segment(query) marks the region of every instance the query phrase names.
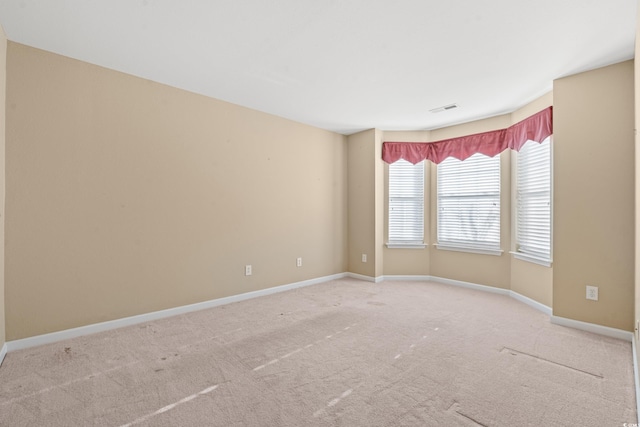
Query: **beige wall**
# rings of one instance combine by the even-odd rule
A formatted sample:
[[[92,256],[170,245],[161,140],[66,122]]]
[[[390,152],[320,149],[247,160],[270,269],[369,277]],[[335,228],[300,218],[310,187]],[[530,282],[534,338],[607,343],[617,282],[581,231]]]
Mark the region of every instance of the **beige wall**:
[[[553,315],[626,330],[633,330],[634,270],[634,114],[633,60],[557,80],[554,84],[554,226]],[[585,285],[599,286],[599,302],[585,300]]]
[[[635,114],[634,118],[635,148],[635,297],[634,301],[635,313],[635,318],[634,325],[636,336],[636,346],[640,338],[640,330],[638,329],[640,320],[640,166],[640,135],[638,135],[638,129],[640,129],[640,66],[634,63],[634,86],[635,90],[634,94]],[[640,58],[640,24],[636,28],[635,53],[635,59]],[[640,0],[638,0],[637,17],[637,23],[640,23]],[[638,364],[640,367],[640,351],[635,351],[638,358]]]
[[[374,142],[375,152],[374,156],[375,162],[374,174],[375,190],[375,201],[374,205],[375,213],[375,266],[374,277],[379,278],[383,276],[384,272],[384,245],[386,240],[385,235],[385,227],[384,222],[386,201],[384,196],[385,192],[385,164],[382,157],[383,132],[375,128],[375,138]]]
[[[377,223],[380,219],[376,217],[376,195],[377,155],[376,143],[378,131],[372,129],[348,136],[348,239],[348,271],[370,277],[376,277],[376,237]],[[367,254],[367,262],[362,262],[362,254]]]
[[[7,41],[5,33],[0,25],[0,348],[1,350],[6,340],[5,329],[5,307],[4,290],[5,286],[4,281],[4,227],[5,209],[4,205],[5,193],[5,136],[6,122],[5,118],[6,84],[6,75]]]
[[[517,259],[512,257],[510,269],[511,279],[511,290],[549,307],[553,307],[553,268]]]
[[[347,270],[347,144],[344,136],[9,42],[7,76],[7,200],[6,245],[6,338],[12,340],[343,272]],[[244,277],[244,264],[253,264],[253,276]],[[303,267],[296,268],[295,257],[303,257]]]
[[[348,271],[369,278],[379,278],[383,275],[384,253],[383,255],[385,226],[384,219],[385,200],[384,195],[384,163],[381,159],[382,155],[383,132],[377,129],[371,129],[347,136],[348,157]],[[367,262],[362,261],[362,254],[366,254]]]

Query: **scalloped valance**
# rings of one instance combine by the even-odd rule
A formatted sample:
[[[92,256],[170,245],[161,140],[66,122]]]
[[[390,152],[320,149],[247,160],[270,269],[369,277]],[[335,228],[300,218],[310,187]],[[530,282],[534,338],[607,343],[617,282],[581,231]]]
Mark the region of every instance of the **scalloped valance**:
[[[508,149],[519,151],[527,141],[532,140],[540,143],[553,133],[552,107],[551,106],[507,128],[483,133],[426,143],[392,142],[384,142],[382,149],[382,159],[388,163],[393,163],[402,158],[414,164],[426,159],[438,164],[449,157],[454,157],[460,160],[464,160],[474,154],[479,153],[492,157]]]

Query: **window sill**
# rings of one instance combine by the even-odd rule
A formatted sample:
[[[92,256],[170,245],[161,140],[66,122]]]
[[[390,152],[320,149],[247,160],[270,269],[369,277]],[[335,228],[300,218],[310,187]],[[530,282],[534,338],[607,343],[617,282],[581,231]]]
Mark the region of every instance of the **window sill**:
[[[509,253],[512,254],[514,258],[518,259],[523,261],[532,263],[547,267],[552,267],[552,260],[546,259],[541,258],[521,253],[512,251]]]
[[[386,247],[392,249],[423,249],[427,247],[427,245],[423,243],[410,243],[392,242],[388,242],[387,244],[386,242]]]
[[[440,250],[452,251],[470,253],[497,256],[501,256],[504,251],[500,249],[489,249],[458,245],[435,244],[436,248]]]

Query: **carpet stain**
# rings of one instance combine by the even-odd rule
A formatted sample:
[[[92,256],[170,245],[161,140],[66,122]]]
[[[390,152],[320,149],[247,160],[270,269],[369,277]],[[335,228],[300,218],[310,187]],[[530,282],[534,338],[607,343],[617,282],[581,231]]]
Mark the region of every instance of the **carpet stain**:
[[[118,370],[125,368],[128,368],[140,363],[140,361],[136,361],[134,362],[118,366],[99,372],[95,372],[88,375],[70,380],[64,383],[55,385],[38,390],[31,393],[20,396],[0,402],[0,407],[22,401],[29,398],[54,391],[78,383],[85,381],[89,381],[102,375],[106,375]],[[22,389],[22,386],[18,387]]]
[[[517,356],[521,355],[524,356],[557,366],[576,372],[600,379],[605,379],[601,374],[597,374],[554,361],[535,355],[524,352],[507,347],[503,347],[503,348],[500,352],[509,354],[513,356]]]
[[[343,399],[347,397],[352,394],[353,390],[354,389],[348,389],[339,396],[329,401],[325,407],[330,408],[336,405]],[[315,418],[319,417],[325,410],[325,408],[323,408],[313,413],[313,417]]]
[[[482,423],[470,416],[460,411],[460,406],[462,406],[458,403],[460,402],[454,401],[451,406],[447,409],[447,412],[451,413],[460,418],[470,421],[475,425],[483,427],[488,427],[487,425]]]
[[[479,422],[473,418],[458,411],[456,411],[456,414],[462,417],[471,421],[478,426],[486,427],[488,426]]]
[[[369,301],[371,302],[367,302],[367,304],[377,306],[384,306],[388,304],[386,304],[381,302]]]
[[[201,391],[193,394],[182,399],[174,403],[165,406],[152,413],[148,414],[137,419],[129,423],[123,425],[120,427],[129,427],[144,422],[153,417],[173,409],[178,406],[188,402],[198,397],[209,393],[213,391],[219,387],[219,384],[216,384]]]
[[[310,348],[317,344],[321,343],[324,340],[317,340],[316,342],[308,344],[303,347],[297,349],[278,358],[272,360],[262,365],[260,365],[252,369],[255,372],[261,370],[268,366],[276,363],[283,359],[285,359],[297,353],[301,352]],[[325,340],[328,340],[334,337],[334,335],[338,335],[344,332],[357,325],[358,324],[353,324],[338,331],[334,334],[329,335],[325,336]]]

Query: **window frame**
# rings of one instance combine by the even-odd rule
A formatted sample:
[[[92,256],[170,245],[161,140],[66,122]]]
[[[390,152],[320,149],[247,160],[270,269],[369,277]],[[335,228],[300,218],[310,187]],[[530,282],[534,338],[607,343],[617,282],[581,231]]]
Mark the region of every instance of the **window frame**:
[[[497,182],[491,182],[494,187],[493,194],[476,194],[476,198],[484,198],[488,200],[492,198],[498,202],[497,212],[497,219],[498,223],[497,232],[497,242],[488,242],[484,243],[477,240],[453,240],[442,239],[441,231],[444,227],[441,221],[443,199],[459,199],[464,196],[441,196],[441,185],[444,180],[441,176],[443,169],[442,164],[446,167],[453,162],[464,162],[457,159],[447,158],[437,166],[436,175],[435,197],[436,207],[436,241],[435,245],[438,249],[498,256],[502,255],[502,211],[503,207],[502,200],[503,193],[502,164],[501,154],[491,157],[485,156],[478,152],[469,158],[476,156],[482,156],[495,163],[497,170],[492,172],[493,178],[497,178]],[[497,188],[497,194],[494,193]]]
[[[426,208],[425,203],[426,199],[425,195],[426,187],[426,173],[427,167],[425,159],[415,165],[405,160],[401,159],[388,165],[387,184],[388,193],[387,198],[387,241],[386,246],[389,248],[422,249],[428,246],[425,242],[425,228]],[[420,238],[408,239],[403,239],[396,235],[392,235],[393,223],[394,221],[392,213],[395,203],[401,201],[392,199],[405,199],[406,203],[411,203],[411,199],[419,199],[413,202],[419,207],[415,218],[419,224],[421,230],[416,233],[414,237],[420,236]],[[415,191],[409,191],[415,195],[403,196],[394,195],[395,188],[400,182],[394,183],[394,181],[402,177],[406,179],[401,185],[410,185],[412,180],[421,183],[421,188]],[[419,174],[421,179],[410,178],[407,168],[421,168]],[[406,172],[399,176],[395,172]]]
[[[513,247],[511,253],[513,257],[520,260],[537,264],[547,267],[551,267],[553,260],[553,144],[553,136],[550,136],[540,143],[533,141],[528,141],[523,148],[528,144],[532,144],[532,146],[541,146],[546,143],[549,150],[549,170],[548,193],[549,217],[548,228],[549,244],[549,251],[547,257],[531,252],[521,252],[519,247],[520,245],[520,181],[520,160],[523,150],[514,154],[513,159],[515,159],[514,163],[512,184],[514,188],[513,193],[513,231],[512,235]]]

